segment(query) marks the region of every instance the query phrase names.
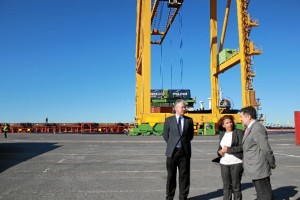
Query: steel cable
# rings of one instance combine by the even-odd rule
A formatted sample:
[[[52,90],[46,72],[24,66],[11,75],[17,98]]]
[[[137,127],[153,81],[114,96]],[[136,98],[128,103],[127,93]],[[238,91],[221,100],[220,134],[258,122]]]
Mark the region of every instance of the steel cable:
[[[179,24],[180,40],[180,80],[181,88],[183,88],[183,63],[184,65],[183,60],[183,55],[182,51],[183,47],[183,41],[182,26],[182,17],[181,13],[182,7],[181,10],[179,12]]]

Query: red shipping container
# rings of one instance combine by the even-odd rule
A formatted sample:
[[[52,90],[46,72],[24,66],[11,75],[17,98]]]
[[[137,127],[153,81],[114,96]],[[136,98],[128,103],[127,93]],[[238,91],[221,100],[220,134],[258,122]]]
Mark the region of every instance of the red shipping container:
[[[300,145],[300,111],[295,111],[294,114],[295,130],[295,139],[296,145]]]
[[[164,107],[152,106],[151,108],[151,112],[154,113],[173,113],[173,107]]]

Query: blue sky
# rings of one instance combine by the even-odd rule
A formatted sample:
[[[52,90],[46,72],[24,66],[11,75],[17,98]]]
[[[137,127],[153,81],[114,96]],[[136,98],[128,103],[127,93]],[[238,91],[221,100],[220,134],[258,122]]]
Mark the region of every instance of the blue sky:
[[[50,122],[133,122],[135,113],[135,45],[136,23],[136,1],[62,0],[0,0],[0,49],[1,89],[0,122],[43,122],[47,116]],[[250,38],[264,53],[254,57],[254,68],[257,75],[254,79],[254,87],[257,92],[257,97],[263,101],[261,113],[265,114],[268,123],[294,124],[294,111],[300,110],[300,75],[299,52],[300,40],[300,0],[278,1],[250,1],[249,10],[251,17],[259,21],[260,25],[251,31]],[[156,89],[166,88],[179,89],[191,89],[192,96],[204,101],[207,108],[207,100],[210,96],[209,63],[209,0],[185,0],[182,10],[182,24],[176,19],[164,42],[161,57],[160,46],[152,46],[152,70],[151,88]],[[236,66],[220,76],[220,83],[224,97],[232,99],[235,109],[241,108],[240,67]],[[238,48],[235,1],[232,1],[233,5],[230,15],[230,21],[224,48]],[[225,2],[219,0],[218,27],[222,27]],[[180,59],[184,60],[182,82],[181,82]],[[179,43],[182,38],[183,48],[179,48]],[[182,25],[182,35],[178,32]],[[173,70],[171,79],[171,65]]]

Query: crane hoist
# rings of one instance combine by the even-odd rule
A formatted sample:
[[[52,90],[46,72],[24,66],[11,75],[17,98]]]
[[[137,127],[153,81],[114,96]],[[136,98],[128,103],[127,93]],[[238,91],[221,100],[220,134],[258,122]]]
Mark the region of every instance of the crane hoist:
[[[217,14],[217,0],[210,0],[210,73],[211,95],[211,110],[195,112],[188,112],[185,114],[193,119],[194,123],[195,133],[207,135],[215,134],[215,124],[219,118],[228,113],[234,115],[235,119],[239,119],[238,110],[228,110],[228,107],[221,105],[229,103],[220,98],[219,87],[219,75],[236,66],[240,66],[241,82],[241,98],[243,107],[248,106],[259,107],[260,103],[256,98],[256,93],[253,86],[253,79],[256,75],[253,70],[251,59],[252,56],[262,54],[261,50],[255,47],[253,41],[250,41],[249,36],[251,29],[259,25],[257,21],[251,19],[248,9],[250,0],[236,0],[238,40],[239,42],[238,50],[223,47],[225,39],[229,13],[231,8],[231,0],[227,0],[221,35],[218,34],[217,25],[218,25]],[[157,111],[153,111],[153,103],[163,103],[166,99],[161,95],[159,100],[153,101],[153,88],[151,91],[151,45],[162,45],[162,44],[185,0],[137,0],[136,44],[136,107],[135,117],[136,127],[131,130],[130,135],[136,135],[140,134],[145,135],[153,134],[158,135],[162,135],[163,125],[166,117],[173,115],[172,110],[164,109]],[[168,9],[167,19],[165,25],[157,26],[156,18],[161,14],[161,9]],[[169,90],[162,90],[161,94],[166,94]],[[218,39],[220,37],[220,42],[218,47]]]

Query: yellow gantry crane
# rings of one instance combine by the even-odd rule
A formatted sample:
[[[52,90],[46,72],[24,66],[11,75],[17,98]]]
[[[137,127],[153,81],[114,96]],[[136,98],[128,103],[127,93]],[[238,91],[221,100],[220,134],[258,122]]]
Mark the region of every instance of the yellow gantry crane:
[[[217,12],[217,0],[210,0],[210,70],[211,92],[211,111],[208,113],[187,113],[187,115],[193,118],[195,125],[195,132],[207,134],[214,134],[214,131],[211,132],[207,131],[206,126],[209,122],[213,127],[218,119],[224,115],[224,108],[219,106],[219,75],[225,72],[236,65],[240,66],[241,74],[241,94],[242,106],[251,106],[258,107],[260,103],[256,101],[256,96],[252,81],[255,74],[252,69],[251,56],[261,54],[260,50],[255,48],[253,42],[249,40],[249,35],[252,28],[258,26],[258,22],[252,20],[247,10],[250,0],[236,0],[238,28],[239,51],[233,51],[223,48],[231,5],[231,0],[227,0],[221,35],[219,36],[217,28],[218,27]],[[137,126],[133,134],[149,132],[158,124],[163,124],[166,118],[173,113],[151,113],[151,99],[150,95],[151,85],[151,45],[161,45],[167,34],[182,5],[184,4],[184,0],[137,0],[136,46],[136,111],[135,118]],[[156,19],[167,2],[168,7],[167,22],[162,28],[157,28],[155,19]],[[232,54],[229,56],[222,59],[222,54]],[[240,119],[237,113],[232,113],[236,119]],[[137,128],[147,124],[146,128]],[[160,132],[162,128],[158,128],[155,132]],[[220,43],[218,48],[218,39],[220,36]],[[155,35],[158,40],[152,40]]]

